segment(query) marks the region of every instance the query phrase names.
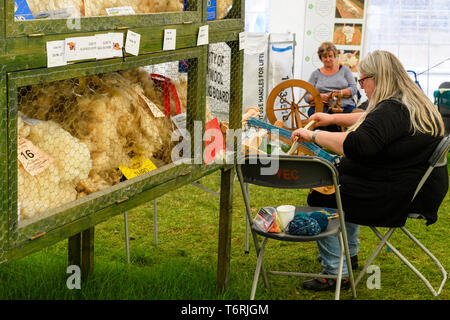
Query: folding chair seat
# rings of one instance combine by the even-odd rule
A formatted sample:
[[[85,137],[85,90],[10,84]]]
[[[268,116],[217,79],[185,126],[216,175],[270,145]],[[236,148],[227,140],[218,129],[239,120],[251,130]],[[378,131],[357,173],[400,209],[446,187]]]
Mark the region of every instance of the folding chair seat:
[[[359,274],[355,282],[357,285],[364,275],[367,269],[373,262],[385,245],[409,268],[421,279],[433,295],[437,297],[440,293],[448,277],[448,273],[439,261],[414,235],[404,227],[389,228],[383,236],[376,227],[371,226],[370,228],[380,240],[378,245],[368,260]],[[389,241],[392,235],[398,228],[404,233],[429,256],[441,273],[442,275],[442,280],[438,290],[435,290],[427,278],[410,263]],[[447,154],[450,148],[450,136],[446,136],[441,141],[436,148],[429,160],[429,166],[424,175],[417,186],[411,202],[415,199],[421,189],[425,184],[431,173],[435,167],[446,166]],[[423,215],[419,213],[410,213],[407,219],[426,219]]]
[[[340,195],[337,170],[329,161],[313,156],[285,156],[273,157],[248,155],[238,161],[236,168],[246,208],[246,214],[250,227],[257,255],[257,260],[250,299],[254,299],[261,271],[265,287],[269,288],[267,274],[308,277],[316,277],[336,279],[335,300],[339,299],[340,295],[343,266],[345,257],[349,272],[348,277],[352,291],[353,297],[356,297],[355,285],[352,270],[342,207]],[[329,220],[328,228],[319,234],[310,236],[300,236],[283,233],[270,233],[261,228],[253,221],[248,190],[245,183],[274,188],[289,189],[306,189],[325,186],[334,185],[336,192],[338,219]],[[299,242],[308,242],[318,240],[331,235],[338,236],[341,245],[340,256],[340,262],[337,275],[280,271],[266,271],[263,262],[265,248],[269,239],[280,241]],[[296,212],[309,212],[322,210],[325,208],[313,207],[296,207]],[[260,245],[258,235],[264,237]]]

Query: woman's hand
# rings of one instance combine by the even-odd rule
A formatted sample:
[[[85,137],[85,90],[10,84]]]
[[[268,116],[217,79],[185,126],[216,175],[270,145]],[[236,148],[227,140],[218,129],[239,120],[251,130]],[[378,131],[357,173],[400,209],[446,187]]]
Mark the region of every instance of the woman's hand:
[[[312,142],[312,137],[313,131],[302,128],[299,128],[292,133],[291,137],[291,141],[293,142],[296,140],[300,142]]]
[[[329,94],[328,94],[320,94],[320,95],[322,102],[326,104],[326,102],[327,104],[330,96]]]
[[[334,119],[334,115],[332,114],[325,113],[321,112],[313,113],[309,118],[311,122],[313,120],[317,122],[314,125],[314,127],[321,127],[330,125],[335,123]]]

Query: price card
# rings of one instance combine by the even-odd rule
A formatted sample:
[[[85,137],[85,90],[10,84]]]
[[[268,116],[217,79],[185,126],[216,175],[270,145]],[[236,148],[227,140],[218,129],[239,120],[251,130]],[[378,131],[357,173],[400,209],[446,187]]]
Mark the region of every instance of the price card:
[[[141,35],[130,30],[128,30],[126,40],[125,47],[125,51],[135,56],[138,56],[139,54],[140,43]]]
[[[199,27],[199,30],[197,42],[197,46],[206,45],[209,43],[209,26],[207,25]]]
[[[239,50],[244,50],[246,45],[246,34],[245,32],[241,32],[240,34],[239,32]]]
[[[157,168],[150,159],[144,159],[141,157],[136,157],[132,159],[132,161],[131,168],[126,166],[119,166],[119,168],[124,175],[128,180],[154,170],[157,169]]]
[[[64,51],[65,55],[65,61],[75,61],[89,59],[97,59],[97,36],[87,36],[89,37],[84,37],[66,38],[65,41]]]
[[[37,147],[30,141],[24,138],[19,137],[18,142],[17,151],[18,149],[18,159],[28,173],[33,176],[37,175],[46,169],[52,164],[54,160],[48,155]]]
[[[122,33],[108,33],[109,36],[113,44],[113,49],[112,57],[122,57],[123,55],[122,49],[124,44],[124,34]]]
[[[113,42],[109,34],[98,34],[97,36],[96,34],[97,42],[97,59],[105,59],[114,57],[113,46]]]
[[[48,68],[67,65],[65,58],[64,47],[65,49],[65,43],[64,39],[59,41],[50,41],[46,43],[47,53],[47,66]]]
[[[164,38],[163,47],[163,51],[171,50],[175,50],[176,48],[176,29],[165,29],[164,32]]]

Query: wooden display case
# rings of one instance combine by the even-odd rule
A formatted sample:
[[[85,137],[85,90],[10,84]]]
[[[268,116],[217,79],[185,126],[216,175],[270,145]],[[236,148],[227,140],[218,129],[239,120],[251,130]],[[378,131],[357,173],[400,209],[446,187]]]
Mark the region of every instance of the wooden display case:
[[[58,20],[15,22],[13,17],[14,1],[0,2],[0,17],[5,17],[1,24],[3,31],[0,40],[0,58],[1,62],[0,83],[0,178],[3,184],[0,194],[0,264],[21,258],[69,237],[69,253],[70,263],[81,265],[86,275],[93,267],[94,226],[110,218],[221,169],[222,174],[219,225],[218,290],[226,288],[229,276],[231,225],[232,184],[234,175],[233,163],[220,164],[168,163],[155,170],[129,180],[124,181],[45,210],[36,217],[20,221],[18,140],[19,134],[18,121],[23,115],[18,113],[24,107],[21,98],[34,87],[69,80],[81,87],[84,78],[118,73],[142,67],[183,60],[188,64],[186,101],[188,131],[194,136],[194,121],[201,121],[204,130],[206,119],[206,97],[208,58],[208,45],[197,46],[197,37],[200,26],[209,24],[209,43],[225,42],[231,49],[229,115],[230,129],[240,128],[242,93],[242,71],[243,55],[239,48],[239,33],[243,31],[244,1],[235,0],[229,18],[221,21],[206,21],[206,1],[188,0],[188,11],[134,16],[81,18],[84,26],[74,34]],[[126,33],[127,28],[141,34],[141,44],[138,56],[125,55],[119,58],[85,61],[59,67],[47,68],[46,42],[77,36],[91,35],[107,30]],[[162,51],[163,35],[166,28],[177,29],[176,50]],[[120,27],[124,27],[125,31],[116,31]],[[37,120],[50,120],[36,116]]]

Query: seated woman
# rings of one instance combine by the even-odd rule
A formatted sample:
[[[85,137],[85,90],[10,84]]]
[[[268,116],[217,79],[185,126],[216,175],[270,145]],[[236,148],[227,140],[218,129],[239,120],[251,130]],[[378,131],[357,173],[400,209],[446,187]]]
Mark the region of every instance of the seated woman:
[[[428,225],[437,221],[438,209],[448,190],[448,174],[446,166],[435,168],[425,186],[411,205],[410,201],[417,185],[428,167],[428,160],[444,134],[444,125],[441,116],[434,105],[416,84],[410,78],[399,60],[392,53],[385,51],[374,51],[361,61],[359,67],[360,77],[359,81],[369,100],[367,110],[361,113],[337,114],[316,113],[311,116],[311,120],[317,121],[316,126],[325,126],[333,124],[343,125],[350,128],[345,132],[312,131],[301,128],[293,132],[292,137],[298,137],[299,141],[314,142],[322,147],[343,155],[339,169],[341,198],[345,217],[350,253],[350,257],[356,257],[358,250],[358,237],[359,225],[383,227],[399,227],[405,224],[408,213],[416,209],[426,217]],[[339,242],[337,237],[330,237],[317,242],[324,274],[337,274],[339,259]],[[308,205],[317,206],[336,207],[335,195],[324,195],[313,191],[308,197]],[[313,279],[302,283],[303,288],[311,290],[327,290],[335,288],[335,281],[328,279]],[[344,274],[348,273],[346,264],[344,264]]]
[[[350,113],[356,107],[352,97],[357,94],[357,87],[352,73],[349,68],[338,63],[337,55],[338,51],[332,42],[323,42],[318,49],[318,55],[323,64],[323,67],[314,71],[311,75],[308,81],[310,83],[318,90],[324,104],[324,108],[323,112],[329,112],[333,111],[329,107],[332,102],[331,99],[338,95],[341,97],[341,109],[343,109],[343,113]],[[331,125],[329,128],[322,128],[329,131],[341,131],[337,126]],[[309,104],[313,101],[313,97],[309,94],[304,97]],[[315,111],[315,106],[308,109],[308,115],[311,116]]]

